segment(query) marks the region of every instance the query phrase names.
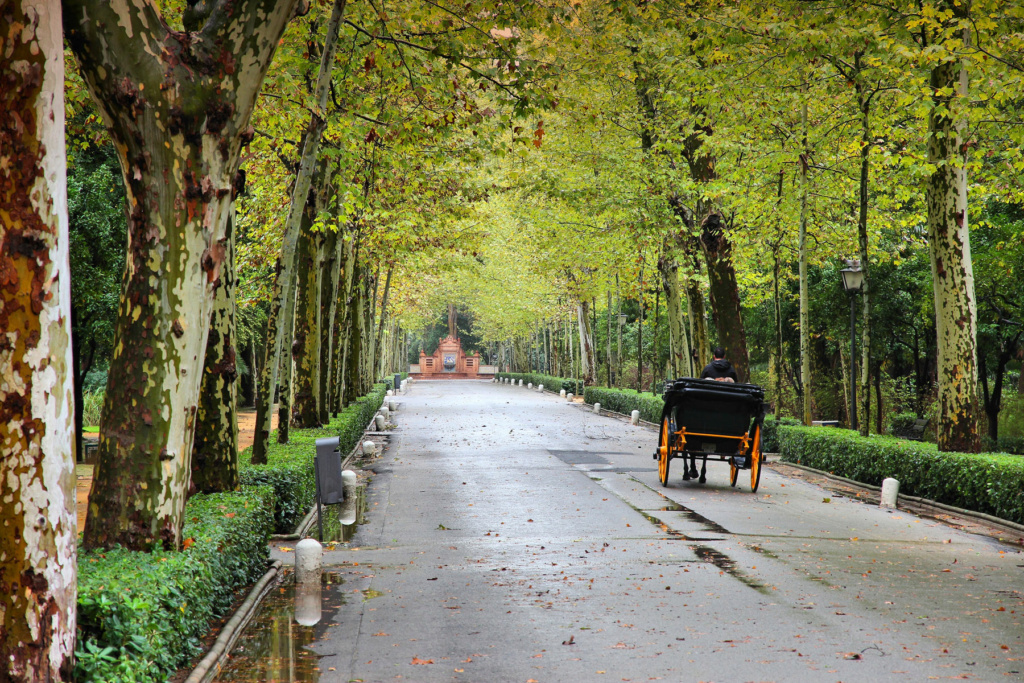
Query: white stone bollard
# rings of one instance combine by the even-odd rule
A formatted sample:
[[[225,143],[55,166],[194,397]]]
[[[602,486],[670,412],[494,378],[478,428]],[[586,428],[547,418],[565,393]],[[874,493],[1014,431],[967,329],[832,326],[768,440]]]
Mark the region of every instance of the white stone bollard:
[[[376,449],[375,442],[368,440],[362,442],[362,451],[364,455],[371,456],[375,455]]]
[[[560,392],[560,397],[564,398],[566,397],[566,393],[565,389],[561,389]]]
[[[383,415],[385,422],[390,419],[390,409],[385,405],[381,406],[380,413],[382,417]]]
[[[397,402],[393,400],[387,402],[388,408],[390,412],[396,412],[397,410]]]
[[[377,414],[374,419],[377,431],[381,431],[384,430],[386,423],[384,415]]]
[[[593,409],[595,414],[600,414],[601,408],[601,404],[598,402],[596,402]]]
[[[528,382],[527,388],[532,390],[533,389],[533,385],[531,381],[529,384]]]
[[[567,393],[566,396],[568,402],[572,402],[574,398],[574,395],[571,393]]]
[[[893,478],[887,478],[883,480],[881,491],[880,507],[895,508],[897,504],[899,488],[899,481]]]
[[[344,496],[339,519],[341,524],[347,526],[355,523],[357,515],[356,505],[357,501],[357,490],[358,478],[356,472],[349,470],[342,471],[342,477]]]
[[[319,578],[314,582],[300,584],[296,587],[295,598],[295,619],[298,624],[305,626],[314,626],[319,623],[322,616],[322,586]]]
[[[542,393],[544,390],[544,385],[542,384],[541,383],[538,387],[538,392]]]
[[[639,425],[640,421],[640,410],[633,410],[631,413],[631,417],[630,421],[632,425]]]
[[[519,379],[518,384],[518,386],[522,387],[523,385],[523,380],[521,379]]]
[[[393,390],[389,389],[386,392],[386,396],[390,396],[394,395],[394,394]]]
[[[311,538],[307,538],[298,542],[295,548],[295,561],[296,583],[301,584],[314,582],[319,584],[321,580],[322,558],[323,549],[319,542]]]

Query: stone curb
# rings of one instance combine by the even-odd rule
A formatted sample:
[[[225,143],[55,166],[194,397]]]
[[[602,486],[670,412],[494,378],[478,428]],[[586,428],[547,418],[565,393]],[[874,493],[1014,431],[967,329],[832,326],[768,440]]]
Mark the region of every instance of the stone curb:
[[[928,499],[899,493],[898,500],[906,500],[921,505],[929,506],[974,520],[987,522],[1018,532],[1024,532],[1024,525],[983,513],[964,509]],[[854,486],[877,492],[881,492],[881,487],[868,484],[796,463],[785,461],[779,461],[785,465],[790,466]]]
[[[206,683],[219,673],[223,661],[227,656],[238,637],[252,618],[262,600],[272,587],[272,582],[277,578],[282,566],[282,560],[273,561],[268,570],[252,589],[246,598],[221,630],[216,640],[208,652],[192,671],[184,683]]]

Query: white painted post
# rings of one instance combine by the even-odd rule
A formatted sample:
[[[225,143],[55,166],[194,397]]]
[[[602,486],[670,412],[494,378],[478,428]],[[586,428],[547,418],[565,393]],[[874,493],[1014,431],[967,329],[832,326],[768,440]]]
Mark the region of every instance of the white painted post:
[[[389,388],[386,392],[386,396],[390,396],[394,395],[394,391],[390,389]]]
[[[544,390],[544,385],[542,384],[541,383],[538,387],[538,392],[542,393]]]
[[[567,393],[566,396],[568,402],[572,402],[574,398],[574,395],[571,393]]]
[[[595,414],[600,414],[601,409],[601,405],[599,402],[595,402],[593,410]]]
[[[304,626],[316,626],[322,617],[322,586],[319,578],[314,582],[300,584],[296,587],[295,598],[295,618],[297,623]]]
[[[377,431],[381,431],[384,430],[386,424],[385,417],[379,414],[374,417]]]
[[[355,523],[356,519],[357,486],[358,482],[357,474],[353,471],[345,469],[342,473],[342,479],[344,496],[341,511],[339,518],[341,524],[347,526]]]
[[[388,407],[389,411],[394,412],[398,411],[397,410],[397,402],[393,400],[387,402]]]
[[[633,410],[631,413],[630,423],[635,426],[640,424],[640,410]]]
[[[305,583],[315,583],[319,584],[321,580],[322,558],[323,549],[319,542],[311,538],[307,538],[298,542],[295,548],[296,582],[300,584]]]
[[[527,388],[532,390],[533,389],[533,385],[531,381],[529,384],[528,382]]]
[[[880,507],[895,508],[897,504],[899,488],[899,481],[893,478],[885,478],[882,483]]]
[[[385,422],[390,419],[390,409],[385,405],[381,407],[380,412],[381,416],[384,418]]]
[[[375,455],[376,449],[375,443],[372,440],[362,441],[362,451],[364,455],[371,456]]]
[[[518,384],[518,386],[522,387],[523,385],[523,380],[521,379],[519,379]]]
[[[566,393],[565,389],[561,389],[560,392],[560,397],[564,398],[566,397]]]

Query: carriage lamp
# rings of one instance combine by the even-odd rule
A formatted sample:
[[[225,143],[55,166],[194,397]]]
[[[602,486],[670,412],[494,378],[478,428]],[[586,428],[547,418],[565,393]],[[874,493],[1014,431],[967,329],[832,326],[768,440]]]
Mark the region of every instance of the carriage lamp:
[[[853,430],[857,429],[856,379],[856,294],[862,290],[864,279],[864,275],[858,259],[846,260],[847,268],[840,270],[843,286],[850,298],[850,328],[851,332],[850,357],[851,367],[850,380],[850,423]]]

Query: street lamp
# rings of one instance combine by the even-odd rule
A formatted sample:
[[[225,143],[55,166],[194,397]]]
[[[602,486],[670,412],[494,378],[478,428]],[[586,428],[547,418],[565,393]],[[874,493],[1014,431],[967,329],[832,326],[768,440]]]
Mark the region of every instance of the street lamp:
[[[851,366],[850,381],[850,409],[851,428],[857,430],[856,377],[856,314],[855,310],[856,294],[860,292],[863,286],[864,276],[860,266],[860,261],[856,259],[846,260],[847,268],[839,270],[842,276],[843,287],[849,295],[850,301],[850,324],[851,334],[850,357]]]

